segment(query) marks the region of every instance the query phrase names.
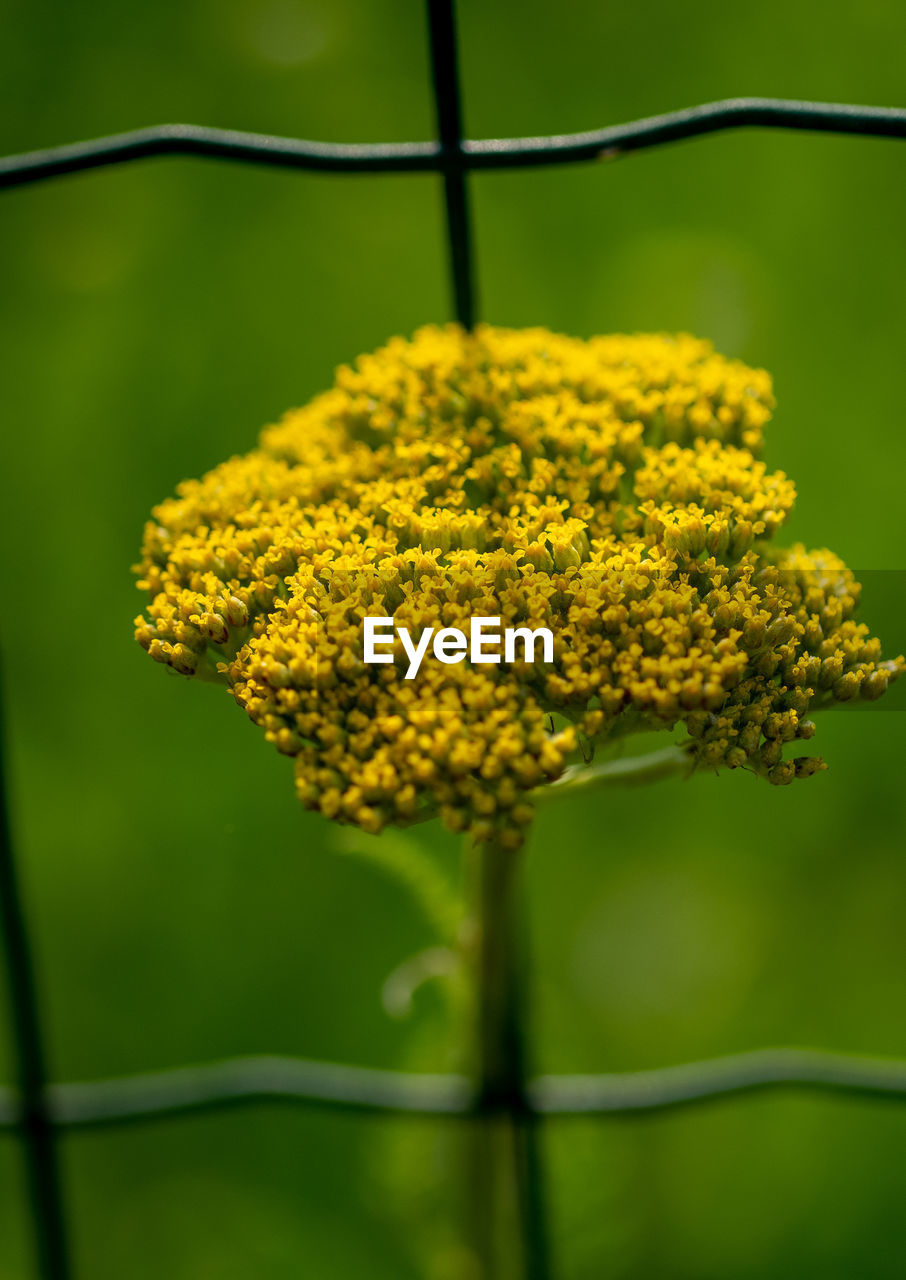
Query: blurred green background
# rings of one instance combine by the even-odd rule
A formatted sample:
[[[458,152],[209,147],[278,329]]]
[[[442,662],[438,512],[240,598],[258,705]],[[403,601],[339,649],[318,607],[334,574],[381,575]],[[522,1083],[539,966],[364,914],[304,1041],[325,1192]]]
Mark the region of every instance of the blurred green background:
[[[289,770],[222,691],[165,678],[130,639],[140,600],[130,575],[147,511],[179,482],[252,445],[259,427],[328,384],[336,364],[449,312],[436,178],[313,176],[158,159],[4,194],[0,199],[3,635],[14,814],[36,940],[54,1077],[82,1079],[243,1053],[280,1052],[382,1066],[447,1069],[453,1060],[440,993],[424,990],[407,1021],[388,1018],[379,996],[385,975],[432,939],[416,907],[367,863],[338,854],[335,831],[296,808]],[[613,165],[479,176],[473,183],[484,315],[499,324],[540,324],[575,333],[687,329],[774,373],[779,402],[767,459],[792,473],[801,493],[790,536],[833,548],[858,570],[903,569],[906,145],[891,141],[745,131],[649,152]],[[735,773],[553,808],[540,819],[528,867],[536,988],[535,1059],[543,1071],[625,1070],[782,1042],[906,1056],[906,882],[902,870],[904,714],[880,710],[823,720],[817,741],[832,770],[786,790]],[[67,1139],[64,1156],[79,1278],[451,1280],[456,1261],[455,1138],[444,1124],[257,1110]],[[547,1136],[558,1276],[565,1280],[733,1277],[899,1278],[906,1268],[902,1183],[906,1106],[768,1094],[664,1118],[553,1124]],[[332,140],[403,140],[432,134],[423,10],[414,0],[160,0],[152,5],[1,0],[0,153],[14,152],[164,121],[186,121]],[[755,5],[461,0],[460,15],[467,130],[474,137],[578,130],[725,96],[755,94],[902,105],[906,10],[894,0]],[[30,1276],[17,1147],[0,1135],[0,1278]],[[902,647],[904,602],[893,575],[865,613],[892,648]],[[454,839],[429,830],[416,837],[453,874],[458,860]],[[12,1053],[0,1038],[0,1079],[12,1080]]]

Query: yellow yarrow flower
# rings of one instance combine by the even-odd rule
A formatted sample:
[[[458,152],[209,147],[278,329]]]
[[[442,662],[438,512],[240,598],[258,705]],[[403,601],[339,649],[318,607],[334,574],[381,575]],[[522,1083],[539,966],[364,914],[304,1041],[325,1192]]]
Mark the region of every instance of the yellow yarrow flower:
[[[708,343],[683,335],[572,339],[545,331],[426,327],[338,371],[334,387],[263,432],[257,449],[223,464],[156,508],[146,528],[139,583],[151,602],[136,622],[136,637],[153,658],[183,675],[221,680],[278,750],[294,758],[298,795],[306,807],[373,832],[438,812],[448,827],[516,847],[532,814],[531,792],[561,776],[569,764],[632,732],[685,725],[689,758],[698,765],[748,769],[778,784],[825,767],[818,757],[790,755],[785,744],[812,737],[810,711],[838,700],[879,697],[906,663],[881,660],[879,643],[853,618],[860,588],[830,551],[779,550],[770,543],[795,501],[792,481],[757,460],[773,403],[769,375],[716,354]],[[502,626],[549,627],[554,637],[553,662],[515,660],[491,666],[425,661],[412,681],[399,644],[391,664],[365,665],[362,620],[388,616],[416,637],[424,627],[468,629],[471,616],[500,617]]]

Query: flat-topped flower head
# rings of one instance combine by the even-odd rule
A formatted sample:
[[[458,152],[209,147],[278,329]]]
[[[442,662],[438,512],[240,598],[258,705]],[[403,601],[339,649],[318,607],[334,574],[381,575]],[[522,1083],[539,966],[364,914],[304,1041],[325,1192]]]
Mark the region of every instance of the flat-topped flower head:
[[[684,727],[690,762],[711,768],[744,768],[779,784],[824,768],[821,759],[795,751],[815,733],[809,712],[837,701],[879,697],[906,663],[881,660],[880,645],[854,617],[860,588],[831,552],[778,548],[771,542],[794,504],[793,482],[758,460],[773,401],[768,374],[716,354],[708,343],[686,336],[568,338],[540,329],[513,331],[481,326],[471,335],[453,326],[426,328],[338,370],[334,387],[263,432],[257,448],[180,487],[147,523],[139,583],[151,602],[136,623],[138,640],[152,657],[184,675],[221,680],[277,749],[294,758],[298,795],[306,807],[373,832],[438,812],[449,827],[516,848],[532,815],[532,793],[630,732]],[[496,663],[424,661],[410,680],[408,655],[397,640],[390,663],[365,663],[364,618],[385,617],[416,638],[425,628],[464,630],[475,616],[500,618],[502,627],[548,628],[554,637],[552,662],[520,650]]]

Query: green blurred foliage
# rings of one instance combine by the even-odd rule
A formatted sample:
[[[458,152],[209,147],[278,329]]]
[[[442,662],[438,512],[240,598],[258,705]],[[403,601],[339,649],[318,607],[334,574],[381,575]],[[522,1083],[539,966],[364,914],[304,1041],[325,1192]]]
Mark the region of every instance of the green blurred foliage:
[[[39,959],[54,1076],[87,1078],[248,1052],[280,1052],[379,1065],[443,1070],[456,1061],[442,999],[426,988],[408,1021],[390,1020],[379,1002],[385,975],[433,939],[418,905],[365,861],[336,855],[334,831],[296,808],[289,770],[221,691],[168,679],[130,641],[139,600],[130,575],[147,511],[178,482],[251,445],[259,426],[329,383],[335,364],[448,311],[437,180],[430,177],[318,177],[159,159],[5,194],[0,200],[3,632],[14,814]],[[775,374],[779,405],[767,452],[800,486],[791,535],[834,548],[859,570],[903,569],[902,478],[906,150],[890,141],[748,131],[704,139],[598,167],[482,175],[473,182],[484,313],[495,322],[576,332],[689,329]],[[782,791],[734,774],[552,807],[540,820],[528,867],[536,992],[535,1059],[542,1070],[634,1069],[779,1042],[906,1055],[903,714],[881,709],[824,720],[817,741],[832,770]],[[79,1277],[452,1279],[456,1272],[457,1136],[449,1125],[275,1111],[245,1112],[67,1139],[65,1160]],[[731,1277],[895,1278],[906,1268],[900,1185],[906,1108],[767,1094],[661,1119],[552,1124],[548,1140],[558,1273],[565,1280]],[[6,0],[0,6],[0,152],[13,152],[171,119],[345,141],[422,138],[432,132],[422,7],[413,0],[162,0],[151,6]],[[576,130],[738,93],[901,104],[906,11],[892,0],[742,6],[461,1],[466,122],[473,137]],[[0,1278],[29,1275],[17,1151],[0,1139]],[[875,615],[890,645],[903,647],[903,579],[881,574]],[[417,837],[448,874],[457,874],[456,842],[435,831]],[[0,1071],[11,1079],[12,1055],[1,1043]]]

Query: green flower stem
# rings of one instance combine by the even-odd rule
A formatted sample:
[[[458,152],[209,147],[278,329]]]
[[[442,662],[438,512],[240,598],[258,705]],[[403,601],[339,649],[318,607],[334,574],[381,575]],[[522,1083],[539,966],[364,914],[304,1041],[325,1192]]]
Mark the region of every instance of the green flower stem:
[[[694,767],[691,757],[684,748],[675,745],[648,754],[606,762],[596,766],[579,765],[569,769],[556,781],[532,792],[532,799],[539,803],[573,795],[580,791],[595,790],[611,786],[643,785],[672,776],[689,775]]]
[[[475,983],[472,1011],[474,1061],[480,1112],[470,1124],[467,1175],[470,1243],[475,1280],[545,1280],[549,1277],[538,1146],[538,1117],[530,1114],[526,1102],[525,1015],[522,981],[524,973],[520,925],[520,872],[523,856],[488,842],[471,847],[467,864],[471,873],[472,922],[466,936]]]

